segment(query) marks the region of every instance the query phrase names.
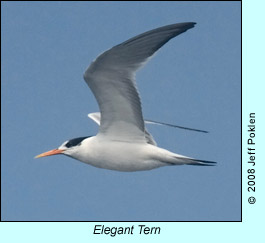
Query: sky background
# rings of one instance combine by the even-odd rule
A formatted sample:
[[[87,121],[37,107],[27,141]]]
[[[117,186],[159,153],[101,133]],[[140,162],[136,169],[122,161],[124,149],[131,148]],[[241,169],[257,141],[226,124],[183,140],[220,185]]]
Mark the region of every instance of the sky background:
[[[1,199],[2,220],[45,221],[202,221],[235,221],[241,219],[241,73],[241,13],[240,2],[52,2],[2,2],[2,33],[1,94],[2,130]],[[177,153],[201,159],[217,161],[218,165],[214,167],[188,166],[165,167],[149,171],[125,173],[95,168],[64,156],[55,156],[39,159],[32,159],[38,154],[57,147],[70,138],[96,134],[99,127],[86,117],[88,113],[98,111],[98,106],[91,92],[83,80],[83,73],[91,61],[107,49],[145,31],[168,24],[191,21],[198,23],[194,28],[175,38],[161,48],[157,54],[137,75],[137,82],[141,96],[144,118],[211,131],[206,134],[158,126],[147,126],[159,146]]]

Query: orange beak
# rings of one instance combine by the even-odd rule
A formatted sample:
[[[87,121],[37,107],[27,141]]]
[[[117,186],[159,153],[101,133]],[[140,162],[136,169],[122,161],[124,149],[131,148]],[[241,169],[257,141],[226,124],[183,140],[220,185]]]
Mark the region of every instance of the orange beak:
[[[58,154],[62,154],[64,150],[58,149],[54,149],[49,151],[36,156],[35,158],[37,158],[49,156]]]

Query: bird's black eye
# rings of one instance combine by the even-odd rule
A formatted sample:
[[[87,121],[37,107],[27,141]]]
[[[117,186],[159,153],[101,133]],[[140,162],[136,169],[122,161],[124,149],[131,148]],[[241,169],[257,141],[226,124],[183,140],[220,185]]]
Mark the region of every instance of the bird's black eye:
[[[85,137],[81,137],[72,139],[68,141],[68,142],[64,145],[68,148],[80,145],[83,140],[89,137],[89,136]]]

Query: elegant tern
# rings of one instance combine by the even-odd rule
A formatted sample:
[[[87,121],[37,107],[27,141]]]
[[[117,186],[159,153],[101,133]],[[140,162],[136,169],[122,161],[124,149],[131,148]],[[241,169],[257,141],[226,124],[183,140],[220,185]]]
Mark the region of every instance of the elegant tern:
[[[174,153],[157,146],[155,141],[150,133],[146,130],[142,112],[140,99],[135,80],[135,73],[141,67],[152,57],[155,52],[171,39],[184,32],[194,27],[195,23],[189,22],[169,25],[154,29],[134,37],[106,51],[95,59],[86,70],[84,74],[85,81],[93,93],[99,105],[100,113],[95,113],[89,114],[89,117],[99,125],[99,133],[95,136],[74,138],[65,142],[58,148],[41,154],[35,157],[36,158],[59,154],[63,154],[96,167],[120,171],[135,171],[148,170],[164,166],[173,165],[203,165],[201,166],[216,165],[213,161],[200,160]],[[149,123],[158,123],[153,121],[149,121]]]

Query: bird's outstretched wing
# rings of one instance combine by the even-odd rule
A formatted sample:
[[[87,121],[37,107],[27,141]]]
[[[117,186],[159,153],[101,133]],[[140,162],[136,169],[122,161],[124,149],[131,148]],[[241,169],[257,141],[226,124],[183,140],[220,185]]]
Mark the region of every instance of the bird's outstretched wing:
[[[97,124],[100,126],[101,115],[100,112],[93,112],[95,113],[90,113],[89,112],[88,117],[91,119]],[[146,142],[153,145],[157,146],[157,145],[153,137],[146,129],[145,127],[145,134]]]
[[[166,123],[158,121],[148,120],[144,119],[144,123],[147,124],[151,124],[165,126],[191,131],[206,133],[208,133],[208,131],[185,127],[177,125]],[[88,116],[91,120],[93,120],[96,124],[100,126],[101,115],[100,112],[92,112],[94,113],[89,113]],[[146,142],[148,143],[156,146],[157,145],[152,135],[148,132],[146,128],[145,129],[145,134]]]
[[[158,28],[144,33],[130,39],[110,49],[102,54],[94,61],[91,64],[84,74],[84,79],[92,91],[98,103],[102,117],[100,126],[99,135],[103,135],[111,139],[116,139],[124,141],[145,141],[145,128],[142,113],[140,100],[135,81],[135,72],[161,47],[172,38],[180,34],[193,27],[196,23],[179,23]]]

